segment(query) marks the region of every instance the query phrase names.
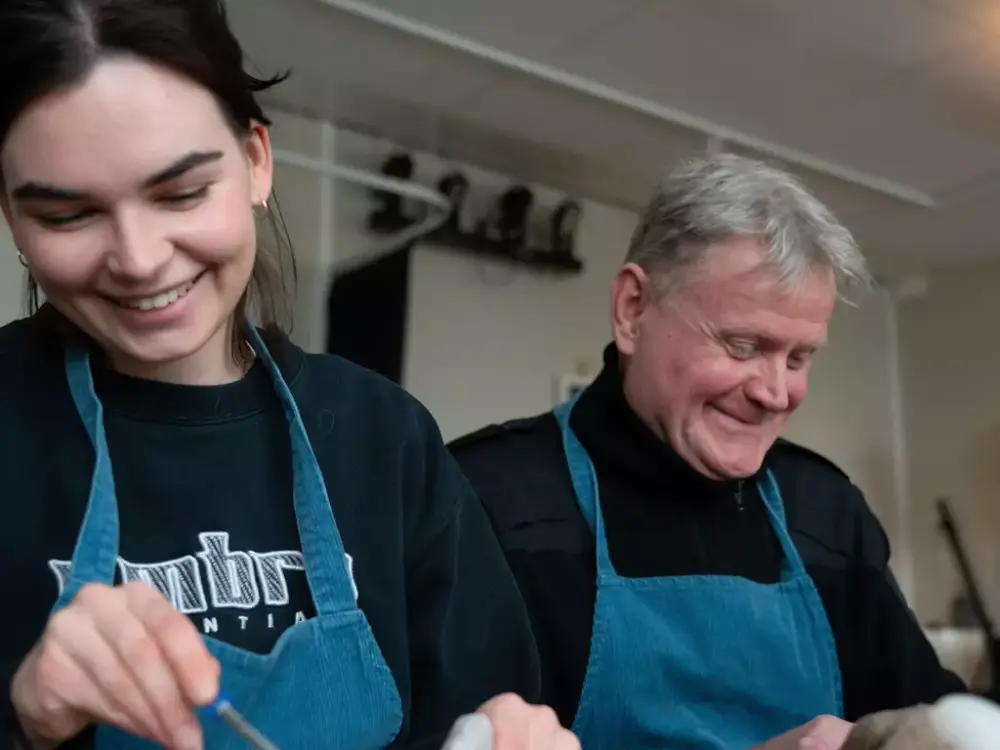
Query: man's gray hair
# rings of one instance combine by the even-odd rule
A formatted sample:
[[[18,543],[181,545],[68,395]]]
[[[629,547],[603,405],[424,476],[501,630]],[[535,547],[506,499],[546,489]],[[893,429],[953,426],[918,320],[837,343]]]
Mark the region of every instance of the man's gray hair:
[[[626,260],[637,264],[648,273],[660,276],[666,288],[672,288],[684,271],[698,263],[711,245],[736,236],[758,236],[767,243],[769,255],[782,280],[793,285],[806,279],[817,267],[828,267],[834,272],[840,293],[873,285],[865,258],[848,229],[792,175],[761,162],[732,154],[720,154],[688,161],[673,171],[658,185],[632,237]]]

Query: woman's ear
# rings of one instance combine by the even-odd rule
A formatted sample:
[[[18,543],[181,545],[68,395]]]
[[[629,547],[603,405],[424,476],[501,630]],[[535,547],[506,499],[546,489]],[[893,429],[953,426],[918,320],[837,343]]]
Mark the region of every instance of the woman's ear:
[[[273,184],[273,155],[269,132],[263,124],[254,122],[246,142],[246,149],[251,172],[251,201],[253,205],[258,206],[264,204],[271,195]]]

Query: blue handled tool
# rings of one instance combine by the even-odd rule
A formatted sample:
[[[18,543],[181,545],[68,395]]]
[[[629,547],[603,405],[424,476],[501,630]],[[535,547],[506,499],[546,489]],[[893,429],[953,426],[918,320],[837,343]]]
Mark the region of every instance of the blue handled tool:
[[[459,718],[446,740],[442,750],[492,750],[494,738],[492,726],[488,718],[482,714],[470,714]],[[278,748],[265,737],[237,711],[227,697],[221,694],[210,706],[215,714],[248,743],[255,750],[278,750]]]
[[[265,737],[236,710],[226,695],[220,693],[216,700],[212,703],[211,708],[217,716],[224,722],[236,733],[249,743],[254,750],[279,750],[276,746]]]

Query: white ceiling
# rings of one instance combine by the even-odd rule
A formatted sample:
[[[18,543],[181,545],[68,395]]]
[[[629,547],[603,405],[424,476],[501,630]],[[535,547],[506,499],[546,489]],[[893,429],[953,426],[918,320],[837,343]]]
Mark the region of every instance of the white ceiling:
[[[658,107],[678,110],[785,148],[931,197],[936,206],[928,209],[805,167],[795,169],[841,215],[884,269],[947,265],[1000,255],[996,216],[1000,207],[1000,4],[995,0],[371,0],[363,5],[391,12],[604,85]],[[430,147],[453,157],[628,207],[640,206],[652,183],[678,159],[707,148],[702,133],[534,77],[313,0],[229,0],[234,23],[253,61],[262,69],[292,67],[293,78],[269,96],[269,102],[377,132],[412,147]],[[726,149],[760,155],[758,151],[727,144]]]

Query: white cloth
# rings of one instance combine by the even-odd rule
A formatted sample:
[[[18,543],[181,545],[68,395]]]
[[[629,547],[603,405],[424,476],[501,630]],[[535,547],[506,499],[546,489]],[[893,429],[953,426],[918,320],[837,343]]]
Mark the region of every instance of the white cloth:
[[[972,695],[948,696],[932,706],[920,706],[904,710],[884,712],[865,718],[857,723],[842,750],[997,750],[1000,746],[1000,705]]]
[[[475,713],[462,716],[456,721],[441,750],[493,750],[493,730],[492,725],[488,717],[480,713]]]

